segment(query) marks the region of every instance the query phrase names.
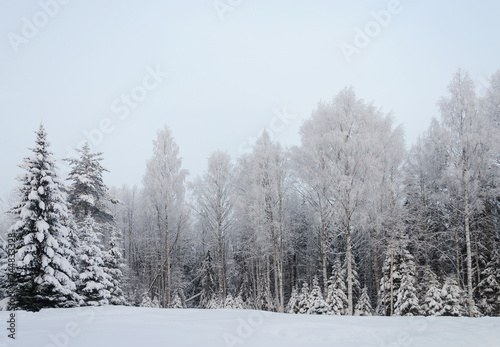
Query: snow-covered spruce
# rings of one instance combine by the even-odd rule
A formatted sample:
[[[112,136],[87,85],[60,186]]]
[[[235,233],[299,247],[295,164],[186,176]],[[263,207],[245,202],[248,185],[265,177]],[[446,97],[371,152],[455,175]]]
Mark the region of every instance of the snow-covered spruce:
[[[424,275],[423,280],[424,284],[421,288],[427,288],[427,289],[423,296],[423,303],[421,303],[421,314],[425,316],[439,316],[443,309],[443,300],[441,294],[441,286],[434,272],[429,268],[424,269]]]
[[[103,173],[109,171],[101,165],[102,157],[102,153],[91,153],[89,144],[85,143],[82,148],[76,148],[76,151],[80,154],[80,158],[69,158],[65,159],[72,167],[67,179],[72,182],[69,188],[68,201],[70,205],[77,222],[83,221],[88,214],[92,215],[97,224],[111,223],[113,219],[112,214],[105,202],[118,203],[118,200],[110,196],[108,192],[108,188],[103,181]]]
[[[478,290],[482,299],[478,304],[483,314],[489,316],[500,316],[500,254],[496,251],[492,254],[492,259],[487,263],[485,268],[480,275],[482,279],[478,286],[477,290]]]
[[[463,290],[459,286],[455,277],[453,276],[448,276],[441,290],[441,296],[443,303],[442,309],[439,313],[439,315],[446,316],[453,316],[457,317],[461,316],[464,311],[463,307],[461,304],[461,300],[464,295]]]
[[[343,315],[348,305],[347,290],[344,277],[345,272],[341,268],[340,260],[337,256],[337,258],[334,262],[332,270],[332,274],[329,280],[328,290],[327,295],[326,301],[329,308],[329,314],[336,315]]]
[[[81,272],[79,276],[78,286],[78,290],[84,298],[86,305],[93,306],[108,305],[111,298],[110,289],[112,287],[111,278],[104,270],[104,262],[99,240],[95,230],[96,224],[92,216],[88,215],[85,219],[81,228],[80,233],[82,242],[80,258],[81,262],[80,268]]]
[[[10,211],[15,217],[16,221],[9,232],[15,234],[16,266],[14,288],[10,288],[13,294],[12,309],[18,309],[36,311],[45,308],[77,306],[81,299],[76,293],[76,287],[74,281],[77,272],[69,260],[74,255],[68,237],[69,233],[68,226],[63,223],[69,219],[64,187],[57,174],[55,161],[52,156],[44,127],[42,124],[36,134],[35,147],[30,150],[34,153],[25,159],[20,167],[25,171],[18,179],[21,183],[19,190],[19,195],[21,199]]]
[[[356,305],[355,310],[355,316],[371,316],[373,311],[368,293],[367,286],[362,289],[361,295]]]
[[[327,304],[323,297],[316,275],[313,279],[313,285],[311,291],[309,295],[309,308],[307,312],[309,314],[324,315],[329,313],[329,309]]]

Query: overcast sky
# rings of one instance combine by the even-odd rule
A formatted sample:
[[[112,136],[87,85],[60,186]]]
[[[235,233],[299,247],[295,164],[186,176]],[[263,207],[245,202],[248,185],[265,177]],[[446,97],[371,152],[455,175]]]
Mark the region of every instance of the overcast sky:
[[[393,114],[397,123],[405,127],[408,146],[428,127],[431,118],[438,115],[436,104],[458,67],[465,68],[481,90],[486,79],[500,67],[500,51],[498,47],[500,1],[449,1],[411,0],[391,1],[315,0],[219,0],[166,0],[162,1],[92,0],[40,0],[0,0],[0,76],[1,154],[0,193],[2,197],[17,184],[14,178],[20,171],[17,167],[34,143],[34,132],[43,121],[57,160],[71,155],[69,150],[89,136],[94,150],[104,152],[104,164],[110,171],[105,178],[107,185],[140,184],[157,130],[167,124],[179,145],[184,167],[190,171],[190,179],[204,171],[208,155],[219,148],[228,151],[233,159],[250,149],[254,138],[265,128],[271,128],[271,135],[286,146],[299,144],[298,128],[321,100],[329,100],[343,88],[352,85],[358,96]]]

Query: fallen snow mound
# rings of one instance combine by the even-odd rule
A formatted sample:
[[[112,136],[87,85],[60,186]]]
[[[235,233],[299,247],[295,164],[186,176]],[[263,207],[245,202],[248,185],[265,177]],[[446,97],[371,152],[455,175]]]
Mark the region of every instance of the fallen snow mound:
[[[16,341],[8,339],[4,325],[0,339],[0,346],[80,346],[84,347],[113,346],[257,346],[261,347],[300,346],[428,346],[474,346],[491,347],[500,346],[500,318],[485,317],[476,319],[443,317],[359,317],[280,314],[249,310],[226,310],[162,309],[110,306],[67,309],[46,309],[36,313],[18,311],[16,317]],[[9,312],[0,312],[0,320],[6,324]]]

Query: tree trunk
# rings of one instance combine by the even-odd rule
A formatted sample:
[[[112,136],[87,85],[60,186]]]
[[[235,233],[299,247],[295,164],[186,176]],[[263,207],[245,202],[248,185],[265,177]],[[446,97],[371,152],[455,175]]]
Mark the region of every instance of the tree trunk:
[[[472,268],[471,245],[470,233],[469,218],[469,203],[468,190],[464,180],[464,212],[466,241],[467,261],[467,278],[468,304],[469,316],[472,317],[473,315],[473,310],[474,304],[473,300],[472,283]],[[465,168],[463,171],[463,178],[465,178]]]
[[[347,245],[346,249],[347,275],[347,288],[348,300],[347,315],[353,315],[353,294],[352,263],[352,243],[351,236],[350,219],[348,219],[347,224],[347,234],[346,241]]]
[[[168,214],[166,214],[165,219],[165,245],[166,267],[166,271],[167,271],[166,275],[167,279],[166,290],[166,301],[167,301],[166,305],[169,309],[171,302],[171,269],[170,254],[169,233],[169,225]]]
[[[328,284],[327,262],[327,228],[325,218],[323,215],[322,219],[321,242],[322,261],[323,283],[323,294],[325,298],[328,294],[328,287],[327,282]]]

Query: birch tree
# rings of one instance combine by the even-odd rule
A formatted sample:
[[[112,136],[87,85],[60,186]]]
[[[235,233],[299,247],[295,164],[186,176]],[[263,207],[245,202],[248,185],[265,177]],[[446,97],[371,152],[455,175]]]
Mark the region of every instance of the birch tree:
[[[233,201],[234,197],[233,168],[228,154],[224,152],[218,151],[212,154],[208,160],[208,170],[202,177],[197,179],[191,186],[192,193],[195,201],[195,209],[207,225],[210,234],[209,236],[216,249],[217,259],[218,289],[219,297],[224,301],[227,291],[227,236],[234,224],[233,219]]]
[[[185,219],[184,197],[185,193],[184,182],[188,171],[181,168],[182,160],[179,156],[179,149],[173,138],[169,128],[165,127],[157,133],[157,138],[153,143],[153,157],[148,160],[146,172],[143,181],[145,194],[148,198],[150,207],[155,218],[158,237],[159,252],[158,267],[154,281],[159,280],[161,303],[162,307],[170,307],[172,287],[172,266],[171,251],[178,241],[180,234],[179,226]]]

